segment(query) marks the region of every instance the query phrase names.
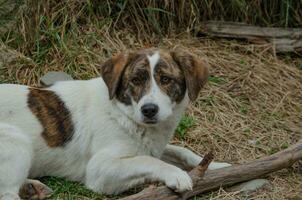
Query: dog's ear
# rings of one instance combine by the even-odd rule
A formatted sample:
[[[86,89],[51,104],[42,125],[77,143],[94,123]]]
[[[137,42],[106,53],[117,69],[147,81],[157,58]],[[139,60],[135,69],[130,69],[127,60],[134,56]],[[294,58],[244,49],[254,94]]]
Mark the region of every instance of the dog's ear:
[[[110,100],[114,98],[119,84],[121,80],[122,76],[123,73],[127,64],[128,58],[128,54],[119,54],[109,59],[101,66],[100,71],[102,77],[108,88]]]
[[[173,59],[179,66],[182,71],[183,71],[185,78],[186,85],[188,90],[188,94],[191,101],[193,101],[197,98],[200,91],[203,86],[207,81],[207,80],[209,73],[208,67],[208,63],[187,52],[183,51],[173,51],[172,50],[171,55]]]

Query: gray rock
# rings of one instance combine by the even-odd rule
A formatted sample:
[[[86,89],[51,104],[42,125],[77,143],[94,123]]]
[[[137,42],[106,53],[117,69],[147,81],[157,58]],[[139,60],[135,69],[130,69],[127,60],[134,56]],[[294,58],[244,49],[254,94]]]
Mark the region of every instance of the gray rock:
[[[60,72],[52,71],[45,74],[45,75],[40,78],[40,81],[41,85],[45,86],[49,86],[53,84],[58,81],[62,81],[73,80],[73,78],[68,74],[64,72]]]
[[[255,191],[259,189],[265,188],[269,188],[271,186],[270,182],[266,179],[256,179],[249,181],[238,184],[229,188],[228,191],[233,192],[241,192],[245,195],[248,195]]]

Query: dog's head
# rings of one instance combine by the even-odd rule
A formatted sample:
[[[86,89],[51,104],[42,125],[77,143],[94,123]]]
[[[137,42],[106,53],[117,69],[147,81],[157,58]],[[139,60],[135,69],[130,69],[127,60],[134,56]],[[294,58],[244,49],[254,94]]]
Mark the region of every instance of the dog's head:
[[[117,105],[121,109],[131,118],[138,123],[144,125],[150,125],[159,123],[165,120],[172,115],[175,108],[188,98],[193,101],[196,99],[200,90],[207,80],[208,72],[208,68],[206,63],[195,56],[186,52],[174,51],[168,52],[152,49],[149,49],[125,54],[120,54],[108,60],[102,65],[101,70],[102,77],[108,88],[109,94],[109,98],[117,101]]]

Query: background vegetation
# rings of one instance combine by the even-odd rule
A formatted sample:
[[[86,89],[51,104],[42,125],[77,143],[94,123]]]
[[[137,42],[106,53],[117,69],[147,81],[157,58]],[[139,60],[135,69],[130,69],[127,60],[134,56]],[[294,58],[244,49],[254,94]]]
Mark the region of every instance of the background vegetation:
[[[295,27],[302,27],[302,0],[177,0],[173,1],[165,0],[123,0],[109,1],[87,0],[44,0],[40,1],[32,0],[0,0],[0,24],[5,25],[11,20],[15,18],[18,12],[22,15],[19,21],[20,32],[22,35],[18,40],[26,41],[26,51],[30,52],[36,50],[38,41],[44,40],[52,40],[61,39],[68,33],[72,32],[75,34],[84,26],[91,24],[99,28],[103,27],[109,31],[123,30],[126,29],[143,39],[148,40],[154,35],[158,36],[185,31],[196,32],[204,20],[216,20],[242,22],[255,25],[266,26]]]

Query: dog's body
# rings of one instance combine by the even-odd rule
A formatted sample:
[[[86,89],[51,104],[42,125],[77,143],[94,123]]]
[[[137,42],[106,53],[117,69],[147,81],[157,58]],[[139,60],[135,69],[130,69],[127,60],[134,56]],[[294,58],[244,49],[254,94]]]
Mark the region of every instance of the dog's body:
[[[146,181],[162,181],[168,186],[179,191],[192,189],[192,181],[185,171],[169,163],[185,168],[195,167],[203,159],[185,148],[167,145],[173,135],[174,131],[192,96],[187,79],[176,65],[179,61],[170,61],[167,55],[152,50],[142,52],[136,55],[119,56],[106,62],[101,69],[102,77],[84,81],[65,81],[59,82],[48,88],[34,88],[18,85],[0,85],[0,197],[8,199],[13,195],[17,196],[20,187],[29,177],[54,176],[63,177],[84,183],[87,187],[95,191],[110,194],[121,192]],[[161,61],[162,54],[170,68],[170,72],[179,75],[170,80],[156,73],[162,68],[156,67]],[[143,75],[131,79],[131,85],[128,78],[136,71],[142,72],[147,76],[140,80]],[[210,165],[210,169],[223,167],[229,165],[224,163],[214,163]],[[161,85],[156,78],[157,74],[160,78]],[[148,65],[150,69],[143,69]],[[139,66],[140,62],[145,64]],[[168,86],[173,83],[173,87]],[[129,85],[130,89],[125,87]]]

